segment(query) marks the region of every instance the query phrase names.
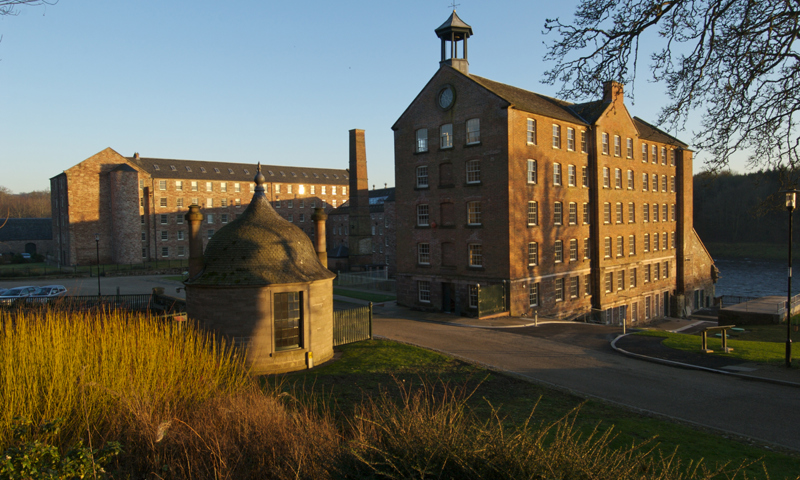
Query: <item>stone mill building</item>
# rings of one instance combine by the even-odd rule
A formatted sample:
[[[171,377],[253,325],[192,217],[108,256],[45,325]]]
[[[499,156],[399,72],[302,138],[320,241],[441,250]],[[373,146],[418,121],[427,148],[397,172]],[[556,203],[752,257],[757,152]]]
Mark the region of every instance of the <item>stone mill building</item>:
[[[332,281],[335,275],[319,260],[324,257],[324,242],[315,248],[308,236],[299,227],[288,221],[275,211],[265,193],[265,178],[259,165],[255,181],[255,191],[249,206],[234,220],[220,229],[208,242],[204,253],[201,232],[202,216],[199,205],[192,205],[186,218],[189,224],[190,271],[186,286],[187,313],[204,327],[226,337],[238,345],[247,345],[248,360],[255,373],[277,373],[303,369],[328,360],[333,356],[333,306]],[[317,229],[324,229],[324,216],[317,216]]]

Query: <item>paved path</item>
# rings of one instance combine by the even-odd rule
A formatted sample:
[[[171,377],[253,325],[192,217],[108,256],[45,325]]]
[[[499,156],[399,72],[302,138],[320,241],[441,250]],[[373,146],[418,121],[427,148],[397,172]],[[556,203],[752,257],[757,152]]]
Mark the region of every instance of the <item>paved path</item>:
[[[526,329],[543,327],[492,329],[464,327],[457,324],[418,320],[414,317],[433,319],[434,314],[421,314],[389,305],[375,308],[374,334],[437,350],[583,395],[603,399],[636,409],[667,416],[800,451],[800,391],[795,388],[655,364],[627,357],[613,351],[604,339],[611,335],[614,327],[591,325],[569,325],[572,334],[546,338],[524,333]],[[584,340],[575,340],[583,335]]]

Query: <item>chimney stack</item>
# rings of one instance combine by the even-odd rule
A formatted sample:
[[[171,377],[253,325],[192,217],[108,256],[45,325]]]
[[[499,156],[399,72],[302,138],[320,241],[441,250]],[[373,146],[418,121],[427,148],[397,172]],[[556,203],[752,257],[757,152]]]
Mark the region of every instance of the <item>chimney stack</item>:
[[[203,270],[204,265],[203,252],[203,242],[200,230],[203,216],[200,212],[200,205],[190,205],[188,213],[184,216],[189,225],[189,278],[192,278]]]
[[[312,217],[315,227],[315,249],[320,263],[326,268],[328,267],[326,245],[326,221],[328,217],[323,208],[317,206]]]
[[[618,99],[622,102],[623,96],[623,85],[615,81],[607,81],[603,83],[603,103],[615,103]]]

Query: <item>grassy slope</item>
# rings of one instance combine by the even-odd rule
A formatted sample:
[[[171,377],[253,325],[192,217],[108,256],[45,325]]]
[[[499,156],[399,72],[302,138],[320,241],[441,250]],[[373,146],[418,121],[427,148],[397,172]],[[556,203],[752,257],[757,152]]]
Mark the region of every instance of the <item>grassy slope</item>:
[[[769,260],[778,260],[783,261],[787,260],[788,252],[788,244],[782,244],[744,243],[737,243],[703,242],[713,258],[755,258]],[[800,249],[793,249],[793,260],[800,260]]]
[[[800,456],[781,453],[724,437],[692,427],[655,418],[603,403],[582,398],[483,369],[431,351],[389,341],[368,341],[341,347],[341,358],[311,370],[280,377],[286,390],[299,383],[316,392],[325,392],[340,417],[346,417],[363,398],[376,396],[382,388],[396,393],[398,384],[419,384],[426,379],[434,379],[454,385],[469,384],[476,389],[468,404],[483,416],[490,415],[494,407],[510,424],[521,424],[531,415],[534,422],[553,422],[580,406],[577,423],[586,434],[597,426],[602,430],[613,428],[617,435],[614,446],[625,446],[657,436],[660,451],[669,454],[676,450],[683,463],[703,459],[710,466],[726,463],[757,462],[746,469],[749,478],[766,478],[760,462],[765,463],[771,479],[796,478]]]

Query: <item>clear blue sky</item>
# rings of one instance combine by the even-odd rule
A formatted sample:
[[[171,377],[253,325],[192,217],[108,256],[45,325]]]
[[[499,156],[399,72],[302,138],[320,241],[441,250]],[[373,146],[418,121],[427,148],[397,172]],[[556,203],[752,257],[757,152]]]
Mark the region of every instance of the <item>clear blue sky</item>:
[[[441,47],[434,31],[451,13],[448,0],[235,1],[62,0],[53,7],[21,7],[17,17],[0,17],[0,133],[0,184],[18,192],[49,188],[49,178],[109,146],[127,157],[136,152],[148,157],[347,168],[349,129],[365,129],[370,184],[394,186],[392,125],[437,69]],[[541,84],[545,37],[542,33],[545,17],[571,17],[575,1],[543,2],[532,0],[463,0],[458,7],[459,16],[474,28],[469,43],[470,69],[474,74],[553,96],[555,88]],[[647,72],[641,70],[631,113],[654,123],[663,98],[661,86],[646,84]],[[692,136],[687,131],[676,134],[689,144]]]

